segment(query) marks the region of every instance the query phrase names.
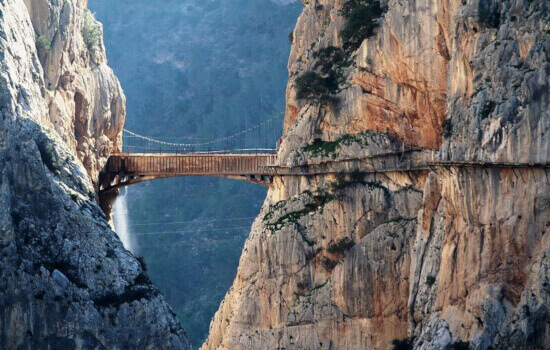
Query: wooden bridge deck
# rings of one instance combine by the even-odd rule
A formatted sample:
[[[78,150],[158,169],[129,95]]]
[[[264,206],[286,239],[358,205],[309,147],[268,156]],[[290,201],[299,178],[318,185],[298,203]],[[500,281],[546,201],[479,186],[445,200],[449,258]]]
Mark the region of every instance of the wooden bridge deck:
[[[291,166],[285,166],[277,165],[277,156],[273,154],[127,154],[111,155],[100,178],[100,193],[104,193],[116,188],[144,181],[160,178],[187,176],[208,176],[238,179],[268,185],[272,182],[274,176],[296,176],[359,172],[368,173],[413,172],[432,170],[441,167],[527,168],[550,168],[550,163],[514,163],[470,161],[436,161],[436,152],[432,151],[408,151],[410,152],[381,154],[363,158],[330,160],[321,163]]]
[[[268,184],[270,172],[268,166],[275,164],[277,158],[275,154],[121,154],[119,155],[111,155],[102,174],[102,181],[100,181],[100,192],[106,192],[113,189],[144,181],[161,178],[187,176],[208,176],[232,178],[264,184]]]

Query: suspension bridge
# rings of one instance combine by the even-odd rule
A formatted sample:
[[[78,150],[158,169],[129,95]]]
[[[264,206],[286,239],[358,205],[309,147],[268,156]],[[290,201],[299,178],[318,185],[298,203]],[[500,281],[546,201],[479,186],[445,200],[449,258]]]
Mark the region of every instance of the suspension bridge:
[[[526,168],[550,168],[550,163],[518,163],[483,161],[443,161],[437,159],[437,151],[410,149],[365,157],[330,160],[326,160],[320,163],[287,166],[279,164],[276,153],[277,148],[261,147],[238,147],[247,141],[236,142],[236,138],[246,136],[250,132],[261,128],[270,123],[271,119],[235,134],[208,141],[188,143],[144,136],[128,130],[124,130],[124,146],[122,154],[114,154],[109,158],[105,167],[100,176],[99,189],[100,194],[133,184],[154,179],[187,176],[206,176],[228,178],[247,181],[269,186],[275,176],[309,176],[358,172],[365,173],[414,172],[428,171],[440,167]]]

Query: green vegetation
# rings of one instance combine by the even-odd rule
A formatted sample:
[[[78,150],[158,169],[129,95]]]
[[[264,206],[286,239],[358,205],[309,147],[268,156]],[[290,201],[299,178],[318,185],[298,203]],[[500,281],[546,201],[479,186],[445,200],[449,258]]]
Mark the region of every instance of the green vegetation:
[[[296,79],[297,98],[305,100],[309,102],[317,102],[323,104],[336,101],[335,96],[340,90],[340,87],[347,81],[343,71],[351,65],[351,61],[344,51],[340,48],[330,46],[314,52],[312,56],[314,60],[313,70],[305,72]]]
[[[340,13],[346,20],[340,34],[344,43],[343,48],[331,46],[320,49],[312,54],[314,61],[311,71],[307,71],[298,77],[295,82],[297,99],[304,100],[310,103],[318,103],[322,105],[336,101],[335,95],[339,92],[346,81],[345,69],[352,64],[352,53],[358,49],[364,39],[372,36],[379,25],[380,19],[385,11],[379,0],[348,0],[344,4]],[[316,46],[314,41],[309,49],[312,50]]]
[[[334,199],[333,195],[323,189],[319,189],[313,194],[308,191],[302,193],[310,197],[310,201],[306,203],[304,209],[287,213],[283,215],[273,223],[266,223],[265,227],[270,230],[275,231],[280,229],[284,226],[291,224],[298,224],[298,221],[305,215],[323,208],[325,204]],[[264,217],[264,221],[270,220],[274,215],[276,210],[280,210],[289,202],[288,201],[281,201],[274,205]],[[305,240],[309,245],[313,245],[313,242]]]
[[[335,141],[324,141],[320,139],[314,139],[313,143],[303,148],[304,151],[311,154],[313,156],[329,157],[336,158],[337,154],[337,150],[339,149],[340,145],[342,139]]]
[[[400,340],[396,339],[392,340],[393,350],[411,350],[413,349],[414,339],[413,337],[408,337]]]
[[[288,34],[288,39],[291,44],[292,44],[294,39],[294,35],[293,31],[290,31]]]
[[[84,21],[84,25],[82,29],[82,36],[85,43],[89,51],[91,51],[100,45],[101,35],[102,31],[101,30],[101,25],[96,20],[94,15],[90,10],[86,10]]]
[[[338,91],[338,86],[336,81],[331,76],[324,77],[314,71],[308,71],[299,76],[295,81],[296,89],[296,98],[300,100],[305,100],[311,103],[317,103],[324,104],[328,102],[334,101],[333,95]]]
[[[435,282],[436,280],[434,276],[428,276],[426,279],[426,283],[428,286],[432,286]]]
[[[36,46],[38,50],[48,50],[51,48],[52,42],[47,36],[43,35],[37,35],[36,38]]]
[[[63,164],[61,157],[57,153],[57,152],[54,148],[51,143],[43,144],[47,142],[45,141],[38,144],[39,150],[43,163],[47,166],[49,170],[55,174],[59,175]]]
[[[304,153],[309,153],[310,156],[317,157],[326,157],[334,159],[338,157],[338,152],[341,146],[348,146],[354,143],[359,143],[362,145],[367,145],[369,140],[373,132],[368,131],[353,135],[346,135],[335,141],[324,141],[320,139],[315,139],[312,144],[306,146],[302,149]]]
[[[365,179],[365,174],[359,171],[355,171],[349,174],[337,174],[335,182],[331,184],[331,188],[335,193],[349,187],[359,184],[364,185],[368,183]]]
[[[328,245],[327,250],[329,253],[334,254],[342,255],[349,251],[355,244],[353,240],[348,237],[344,237],[337,242],[336,243],[332,242]]]
[[[347,0],[344,4],[340,13],[346,20],[346,21],[340,33],[344,43],[344,50],[351,52],[356,51],[364,40],[374,35],[376,30],[380,24],[380,19],[385,11],[379,0]]]
[[[313,65],[313,69],[318,70],[322,74],[329,76],[339,84],[343,83],[345,79],[343,75],[343,70],[351,65],[351,61],[345,51],[338,47],[330,46],[314,52],[312,55],[315,60]]]

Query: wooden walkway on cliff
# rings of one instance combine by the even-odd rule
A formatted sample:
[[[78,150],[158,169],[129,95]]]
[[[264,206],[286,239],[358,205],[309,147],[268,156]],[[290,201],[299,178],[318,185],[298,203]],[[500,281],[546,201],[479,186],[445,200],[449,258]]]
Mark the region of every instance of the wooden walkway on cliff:
[[[276,154],[270,153],[216,154],[190,153],[186,154],[148,153],[115,154],[109,158],[100,180],[100,193],[105,193],[114,189],[145,181],[162,178],[189,176],[207,176],[228,178],[248,181],[269,186],[275,176],[309,176],[361,172],[361,173],[418,172],[426,171],[441,167],[523,168],[535,167],[542,168],[550,168],[550,163],[520,163],[465,161],[444,161],[436,160],[436,151],[410,151],[380,154],[358,158],[339,159],[291,166],[279,165]]]

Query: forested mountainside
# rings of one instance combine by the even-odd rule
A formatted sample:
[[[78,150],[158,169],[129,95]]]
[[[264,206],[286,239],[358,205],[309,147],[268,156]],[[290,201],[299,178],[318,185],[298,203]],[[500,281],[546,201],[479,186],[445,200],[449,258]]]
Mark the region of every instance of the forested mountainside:
[[[393,165],[408,151],[437,151],[431,166],[416,170],[362,172],[276,177],[243,250],[236,279],[213,320],[204,349],[269,348],[306,349],[544,349],[550,342],[548,311],[550,307],[550,201],[548,180],[550,111],[550,4],[544,0],[388,0],[306,1],[293,35],[283,142],[278,154],[281,165],[292,166],[314,163],[351,163],[352,159],[383,158]]]
[[[102,38],[102,26],[86,8],[87,0],[61,1],[7,0],[0,3],[0,349],[49,348],[53,349],[160,348],[189,348],[189,344],[181,325],[161,294],[150,281],[142,264],[123,247],[96,201],[96,183],[100,171],[111,153],[120,150],[122,127],[125,115],[125,99],[118,81],[107,64]]]
[[[105,40],[109,62],[120,80],[128,101],[125,128],[141,134],[168,141],[194,143],[230,135],[258,124],[278,114],[260,130],[228,143],[216,144],[211,147],[240,146],[274,147],[281,134],[285,101],[285,88],[288,78],[286,66],[290,49],[289,34],[293,29],[302,7],[300,2],[252,0],[196,1],[94,0],[88,4],[105,26]],[[210,321],[233,280],[245,239],[265,197],[266,187],[232,180],[208,178],[181,178],[154,181],[128,187],[124,195],[129,215],[129,232],[135,254],[144,257],[151,278],[163,293],[183,324],[193,344],[199,346],[207,336]],[[134,139],[124,140],[130,146]]]

